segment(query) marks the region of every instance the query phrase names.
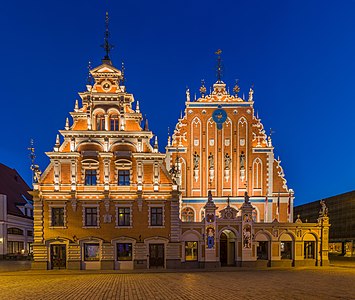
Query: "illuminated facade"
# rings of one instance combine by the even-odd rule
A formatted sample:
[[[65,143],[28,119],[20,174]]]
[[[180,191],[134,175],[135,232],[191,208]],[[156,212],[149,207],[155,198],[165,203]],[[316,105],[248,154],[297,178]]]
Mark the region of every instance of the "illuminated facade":
[[[166,150],[166,165],[181,192],[180,205],[180,213],[182,232],[181,239],[186,248],[194,242],[195,252],[199,254],[195,261],[203,261],[206,266],[235,265],[313,265],[326,263],[328,255],[327,232],[322,235],[322,231],[327,231],[328,221],[326,216],[321,217],[318,223],[304,224],[299,219],[293,224],[293,212],[294,194],[292,189],[288,188],[280,160],[275,158],[271,135],[267,136],[260,118],[254,113],[254,91],[250,87],[248,99],[239,96],[240,88],[236,83],[231,94],[221,78],[221,50],[218,54],[217,80],[208,95],[203,81],[200,90],[201,96],[197,99],[191,100],[189,88],[186,92],[185,112],[180,116],[171,139],[169,135]],[[190,257],[185,261],[183,256],[184,263],[190,263]]]
[[[180,257],[178,191],[171,179],[163,163],[165,155],[158,152],[157,138],[151,146],[152,133],[148,128],[148,120],[141,128],[142,116],[139,107],[139,103],[134,101],[134,96],[126,91],[123,72],[114,67],[109,57],[110,46],[107,39],[108,33],[105,39],[106,53],[101,65],[89,72],[95,82],[87,85],[87,91],[79,93],[82,106],[76,101],[74,111],[70,112],[73,122],[66,121],[65,130],[60,130],[63,140],[58,135],[53,151],[46,153],[50,159],[50,163],[34,186],[34,257],[33,268],[44,269],[62,268],[75,269],[126,269],[156,267],[173,267]]]
[[[101,65],[90,71],[93,81],[88,84],[85,92],[80,93],[81,106],[77,100],[71,115],[73,122],[66,120],[65,129],[60,131],[61,137],[57,136],[53,151],[45,153],[50,157],[50,163],[42,174],[34,168],[35,181],[33,190],[34,212],[34,257],[33,268],[42,269],[62,268],[75,269],[112,269],[202,267],[216,267],[222,265],[289,265],[316,264],[327,261],[327,217],[323,215],[318,223],[303,223],[299,220],[292,224],[293,191],[287,187],[279,160],[274,159],[271,137],[267,138],[260,120],[254,116],[252,88],[247,101],[228,93],[225,85],[219,77],[210,95],[206,95],[205,86],[201,88],[202,97],[192,102],[188,90],[185,115],[180,119],[171,141],[169,140],[166,154],[159,153],[157,137],[151,145],[152,135],[146,119],[142,127],[142,115],[133,95],[126,91],[123,71],[114,67],[109,57],[108,28],[107,24],[104,49],[106,53]],[[234,87],[237,94],[240,88]]]

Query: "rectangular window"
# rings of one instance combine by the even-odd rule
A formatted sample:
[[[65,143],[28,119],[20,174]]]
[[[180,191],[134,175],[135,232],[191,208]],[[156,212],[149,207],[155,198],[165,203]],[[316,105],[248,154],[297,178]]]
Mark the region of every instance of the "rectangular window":
[[[130,226],[130,208],[118,208],[118,226]]]
[[[52,216],[51,214],[51,226],[64,226],[64,209],[63,207],[59,208],[53,207],[51,209]]]
[[[113,131],[118,131],[119,127],[118,129],[119,122],[118,121],[118,117],[117,115],[113,115],[112,117],[111,115],[110,124],[110,130]]]
[[[97,226],[97,208],[95,207],[89,207],[85,208],[85,226]]]
[[[196,242],[185,242],[185,261],[197,261],[198,259],[197,253],[198,247],[197,248],[198,243]]]
[[[117,260],[120,261],[132,261],[132,244],[130,243],[117,243]]]
[[[151,226],[162,226],[163,224],[163,208],[161,207],[151,207],[150,214],[151,212],[150,216]]]
[[[17,235],[23,235],[24,233],[22,229],[16,228],[8,228],[7,231],[8,234]]]
[[[304,244],[304,259],[314,259],[315,257],[315,242],[313,241],[305,241]]]
[[[90,169],[86,169],[85,172],[85,185],[91,186],[96,185],[97,181],[96,170]]]
[[[24,249],[24,242],[12,241],[8,241],[7,244],[7,253],[10,254],[21,254]]]
[[[118,185],[121,186],[129,186],[130,184],[130,171],[128,170],[119,170],[118,173]]]
[[[292,242],[290,241],[280,242],[281,254],[281,259],[292,259]]]
[[[32,237],[33,235],[33,231],[29,230],[27,230],[27,236]]]
[[[100,248],[99,244],[93,243],[85,243],[84,246],[84,257],[85,261],[98,261],[99,259],[99,254]]]

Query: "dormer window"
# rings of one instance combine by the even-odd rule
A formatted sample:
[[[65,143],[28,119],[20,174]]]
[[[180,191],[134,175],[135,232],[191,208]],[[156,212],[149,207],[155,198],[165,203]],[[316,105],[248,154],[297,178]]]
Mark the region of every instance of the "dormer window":
[[[113,114],[115,115],[111,115],[110,120],[110,130],[113,131],[118,131],[119,129],[119,119],[117,114]]]
[[[102,114],[98,114],[96,117],[96,130],[105,130],[105,116]]]

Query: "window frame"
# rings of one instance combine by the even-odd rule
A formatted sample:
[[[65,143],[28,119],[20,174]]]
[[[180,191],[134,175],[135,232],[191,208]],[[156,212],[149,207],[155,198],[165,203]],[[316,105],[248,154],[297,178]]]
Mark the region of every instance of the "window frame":
[[[100,209],[98,204],[83,204],[82,211],[83,224],[83,228],[100,228]],[[87,213],[86,209],[96,209],[96,225],[88,225],[87,218]],[[91,215],[93,215],[92,213]]]
[[[131,242],[117,242],[116,245],[116,261],[124,262],[125,261],[133,261],[133,243]],[[130,255],[121,257],[120,259],[119,255],[119,245],[125,245],[124,247],[128,245],[130,245],[129,247],[130,253],[129,251],[127,252],[131,254]],[[127,258],[129,259],[126,259]]]
[[[118,169],[117,172],[117,179],[118,177],[117,184],[119,186],[130,186],[131,182],[130,181],[130,170],[128,169]],[[122,182],[123,184],[119,184],[121,183],[121,176],[123,177],[123,181]],[[119,174],[121,173],[125,173],[123,175]]]
[[[99,131],[104,131],[105,129],[105,115],[101,113],[98,113],[96,116],[96,130]]]
[[[165,214],[164,216],[165,211],[164,209],[164,205],[149,205],[149,228],[164,228],[165,222]],[[154,223],[153,221],[153,214],[156,215],[161,215],[161,222],[157,222],[157,220],[156,218]],[[158,210],[156,209],[161,209],[161,213],[156,213],[158,212],[153,213],[153,210]]]
[[[67,228],[67,222],[66,217],[67,219],[66,203],[64,202],[58,203],[50,203],[49,206],[49,228]],[[57,209],[58,208],[63,209],[63,225],[53,225],[53,209]]]
[[[84,261],[100,261],[100,254],[101,246],[99,242],[87,242],[83,243],[83,248],[84,256],[83,254]],[[97,251],[97,255],[91,259],[90,258],[87,254],[88,254],[88,248],[86,248],[90,246],[96,246],[98,247]]]
[[[185,257],[185,261],[190,262],[198,261],[198,241],[186,241],[185,240],[184,245],[185,251],[184,249]],[[193,250],[191,251],[192,255],[191,254],[192,259],[188,258],[190,256],[188,255],[187,254],[187,250],[189,250],[189,249]],[[188,243],[192,243],[195,244],[195,247],[189,247],[188,249],[187,245]]]
[[[97,176],[98,174],[97,169],[85,169],[84,172],[85,172],[84,177],[84,185],[87,186],[97,186]],[[88,178],[90,178],[90,182],[88,184]],[[92,174],[86,174],[90,172]]]
[[[119,118],[118,114],[111,114],[110,117],[110,130],[113,131],[119,131]]]

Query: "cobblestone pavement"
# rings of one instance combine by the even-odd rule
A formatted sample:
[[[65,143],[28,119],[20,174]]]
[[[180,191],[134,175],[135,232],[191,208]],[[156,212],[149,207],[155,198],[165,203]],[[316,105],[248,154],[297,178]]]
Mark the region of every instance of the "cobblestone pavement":
[[[10,271],[0,273],[0,299],[83,299],[87,300],[96,299],[230,299],[355,299],[355,267],[341,267],[329,266],[331,267],[280,269],[247,269],[243,268],[222,270],[215,272],[195,272],[127,273],[75,271],[60,270],[56,271]]]

